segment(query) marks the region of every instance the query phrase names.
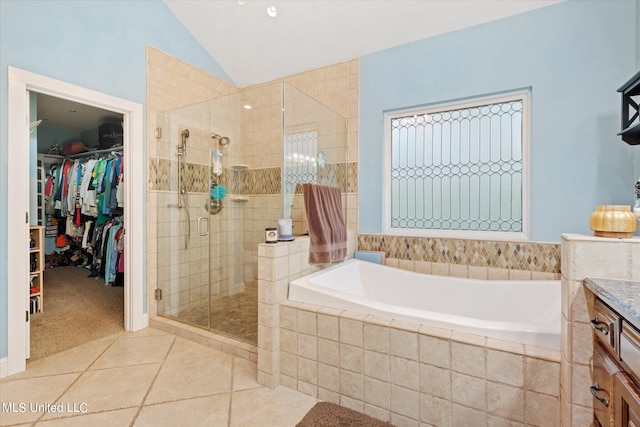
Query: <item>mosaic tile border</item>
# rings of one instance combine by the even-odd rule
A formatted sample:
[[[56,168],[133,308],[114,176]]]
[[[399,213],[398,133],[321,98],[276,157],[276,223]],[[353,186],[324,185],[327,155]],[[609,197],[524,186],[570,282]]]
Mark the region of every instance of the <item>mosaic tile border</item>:
[[[387,258],[397,258],[403,260],[424,261],[453,264],[553,273],[560,273],[560,245],[552,243],[527,242],[488,241],[455,239],[412,237],[384,235],[359,234],[357,246],[359,250],[385,251]]]
[[[275,167],[273,168],[266,168],[239,170],[233,169],[225,169],[222,178],[222,182],[231,194],[248,195],[266,195],[281,194],[281,168]],[[158,191],[177,191],[177,161],[158,158],[150,158],[148,170],[148,189]],[[346,164],[335,164],[327,165],[318,175],[318,182],[328,184],[337,182],[343,193],[357,193],[357,162],[350,162]],[[209,179],[208,174],[213,172],[210,167],[193,163],[185,163],[185,172],[183,178],[187,192],[207,192]],[[301,192],[297,187],[296,193]]]

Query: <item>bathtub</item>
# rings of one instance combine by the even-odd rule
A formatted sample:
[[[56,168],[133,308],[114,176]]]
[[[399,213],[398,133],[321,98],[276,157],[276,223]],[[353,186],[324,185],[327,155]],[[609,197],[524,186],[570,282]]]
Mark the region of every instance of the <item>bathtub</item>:
[[[289,300],[400,320],[518,343],[559,350],[561,329],[561,293],[560,281],[552,280],[537,281],[529,280],[516,281],[508,280],[481,280],[422,274],[358,260],[353,259],[292,281],[289,286]]]

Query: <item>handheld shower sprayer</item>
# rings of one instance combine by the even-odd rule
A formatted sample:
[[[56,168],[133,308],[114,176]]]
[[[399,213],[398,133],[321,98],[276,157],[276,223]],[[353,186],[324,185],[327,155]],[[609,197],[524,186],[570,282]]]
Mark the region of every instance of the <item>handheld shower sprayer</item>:
[[[182,156],[186,155],[186,146],[187,140],[189,137],[189,129],[184,129],[181,133],[181,144],[176,148],[178,148],[178,152],[177,154],[178,156]]]

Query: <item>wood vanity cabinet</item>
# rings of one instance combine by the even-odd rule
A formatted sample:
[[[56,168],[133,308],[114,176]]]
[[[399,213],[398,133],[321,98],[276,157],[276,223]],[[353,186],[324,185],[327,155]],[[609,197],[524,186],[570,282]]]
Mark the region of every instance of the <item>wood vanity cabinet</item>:
[[[605,427],[640,427],[640,332],[623,317],[600,300],[596,299],[594,305],[594,310],[591,325],[594,331],[594,344],[592,382],[590,390],[593,397],[594,425]]]

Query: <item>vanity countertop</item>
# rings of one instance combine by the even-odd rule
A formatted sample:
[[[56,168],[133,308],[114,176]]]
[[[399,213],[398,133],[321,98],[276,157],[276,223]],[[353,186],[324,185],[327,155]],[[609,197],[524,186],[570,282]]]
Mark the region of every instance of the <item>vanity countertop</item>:
[[[585,286],[603,301],[616,311],[635,327],[640,330],[640,282],[597,278],[586,278],[584,281]]]

